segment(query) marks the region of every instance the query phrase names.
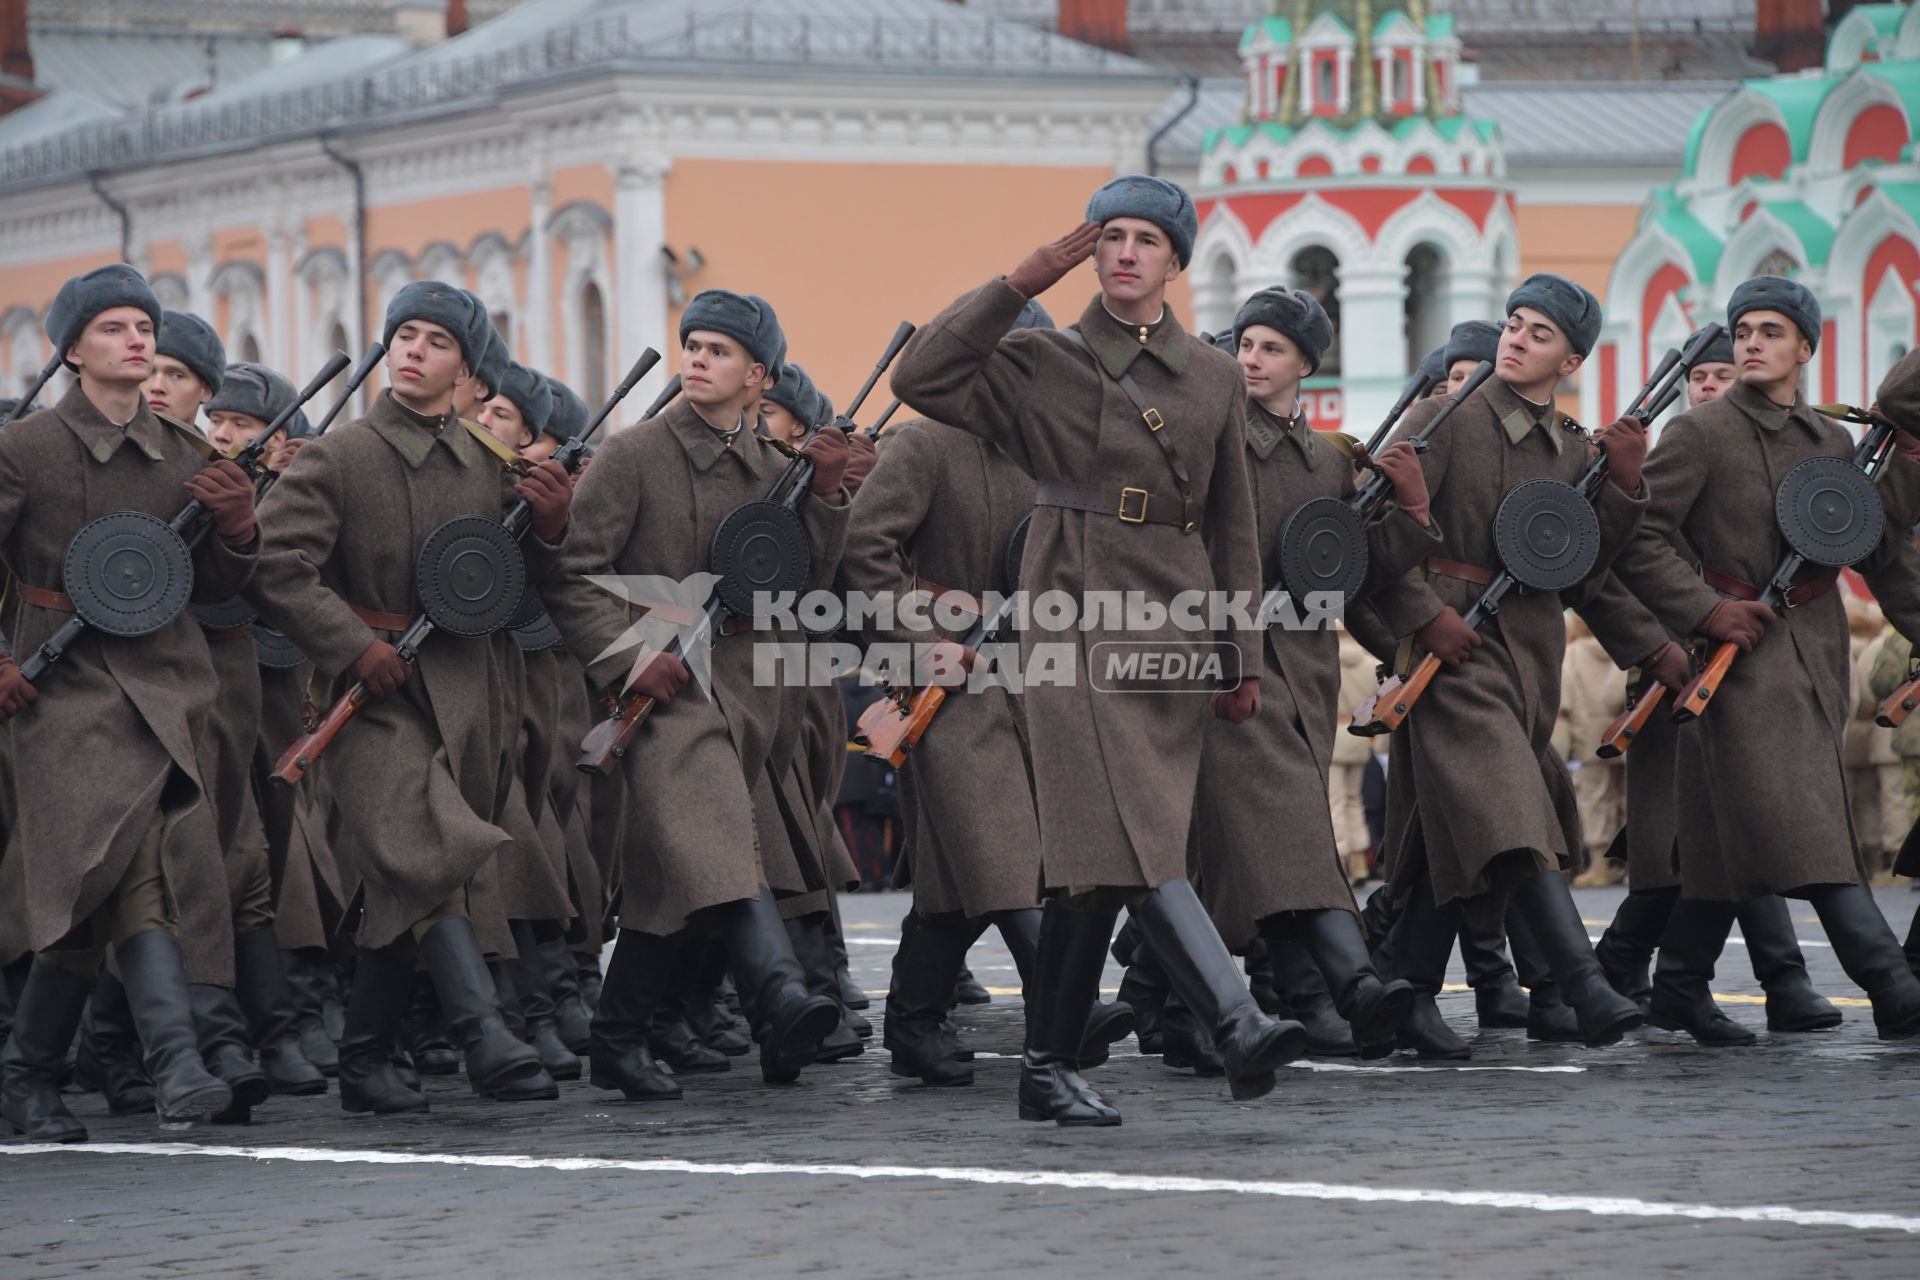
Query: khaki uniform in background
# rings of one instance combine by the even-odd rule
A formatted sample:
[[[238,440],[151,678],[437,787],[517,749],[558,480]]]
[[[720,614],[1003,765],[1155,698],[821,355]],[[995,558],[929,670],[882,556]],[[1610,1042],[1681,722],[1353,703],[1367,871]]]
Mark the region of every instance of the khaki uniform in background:
[[[1851,595],[1846,600],[1850,631],[1850,686],[1852,712],[1845,736],[1844,756],[1854,821],[1870,877],[1883,875],[1906,832],[1906,824],[1899,819],[1907,804],[1901,790],[1899,759],[1892,746],[1893,731],[1875,724],[1878,700],[1871,696],[1871,673],[1889,629],[1877,604]]]
[[[1897,853],[1916,817],[1920,815],[1920,717],[1910,717],[1900,728],[1889,731],[1891,748],[1897,762],[1894,785],[1888,789],[1892,795],[1883,797],[1883,812],[1897,829],[1890,846]],[[1867,675],[1861,701],[1870,700],[1875,706],[1908,678],[1912,660],[1911,641],[1890,628],[1881,643],[1870,648],[1858,669]],[[1920,874],[1920,868],[1895,867],[1896,874]]]
[[[1329,773],[1330,802],[1336,846],[1351,883],[1358,884],[1368,879],[1371,840],[1362,799],[1362,779],[1373,748],[1369,740],[1345,731],[1355,707],[1374,693],[1377,683],[1375,660],[1347,630],[1339,632],[1340,679],[1334,742]]]
[[[1563,664],[1562,714],[1567,737],[1565,758],[1572,769],[1573,785],[1590,866],[1577,882],[1583,885],[1617,884],[1624,875],[1624,866],[1608,862],[1604,853],[1625,821],[1627,789],[1625,759],[1602,760],[1595,752],[1606,730],[1626,705],[1627,673],[1616,666],[1584,622],[1570,614],[1568,647]]]

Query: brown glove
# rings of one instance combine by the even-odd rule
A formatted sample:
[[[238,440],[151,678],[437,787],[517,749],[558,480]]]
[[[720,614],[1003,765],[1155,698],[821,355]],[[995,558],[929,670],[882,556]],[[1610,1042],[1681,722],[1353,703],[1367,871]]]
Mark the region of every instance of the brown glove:
[[[558,462],[547,460],[534,467],[515,488],[515,493],[529,503],[532,517],[531,526],[534,535],[543,543],[551,545],[561,541],[567,529],[572,491],[572,479]]]
[[[850,456],[843,482],[850,495],[857,492],[877,461],[877,450],[874,440],[863,431],[857,431],[847,437]]]
[[[650,698],[658,705],[668,704],[684,685],[690,674],[688,667],[679,657],[665,652],[653,652],[642,655],[628,681],[628,689],[634,693]]]
[[[393,645],[384,640],[376,638],[355,661],[349,672],[353,679],[364,684],[372,695],[383,698],[390,696],[406,683],[411,673],[411,665],[401,658]]]
[[[1430,523],[1428,491],[1418,453],[1410,443],[1401,440],[1369,460],[1392,484],[1396,504],[1420,526],[1425,527]]]
[[[1608,476],[1617,487],[1629,493],[1636,492],[1640,487],[1642,470],[1648,447],[1646,425],[1633,416],[1623,416],[1601,430],[1595,440],[1607,457]]]
[[[1766,627],[1776,616],[1772,609],[1760,602],[1728,599],[1719,603],[1697,627],[1700,634],[1721,643],[1733,643],[1743,652],[1750,652],[1763,638]]]
[[[1441,612],[1416,632],[1416,639],[1422,648],[1437,657],[1448,667],[1458,667],[1484,642],[1478,632],[1467,624],[1459,613],[1451,607],[1445,607]]]
[[[187,480],[184,487],[209,510],[214,530],[221,540],[230,547],[244,548],[254,541],[258,529],[254,511],[254,486],[244,470],[232,461],[222,459],[214,462]]]
[[[1261,703],[1258,677],[1245,677],[1233,689],[1216,692],[1213,696],[1211,704],[1213,713],[1219,718],[1233,725],[1242,724],[1259,713]]]
[[[850,459],[850,451],[846,435],[841,429],[829,426],[822,428],[809,439],[801,452],[815,461],[811,489],[816,496],[830,498],[839,492],[844,482]]]
[[[1037,297],[1091,255],[1100,238],[1101,224],[1089,221],[1081,224],[1066,235],[1031,252],[1006,278],[1008,284],[1029,298]]]
[[[1669,641],[1639,664],[1640,670],[1648,677],[1673,692],[1680,692],[1691,679],[1691,665],[1685,650],[1676,643]]]
[[[13,657],[0,655],[0,724],[9,720],[37,698],[37,691],[34,685],[23,676]]]

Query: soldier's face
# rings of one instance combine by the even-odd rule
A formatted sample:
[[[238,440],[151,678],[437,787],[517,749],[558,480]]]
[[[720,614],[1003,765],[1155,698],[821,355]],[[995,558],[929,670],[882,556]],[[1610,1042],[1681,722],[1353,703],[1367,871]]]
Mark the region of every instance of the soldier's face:
[[[1690,367],[1687,382],[1688,408],[1700,406],[1718,397],[1736,380],[1737,370],[1735,365],[1723,362],[1703,362]]]
[[[230,456],[239,449],[257,439],[269,427],[267,422],[251,415],[227,410],[218,410],[208,414],[208,437],[223,454]],[[279,435],[266,451],[269,469],[280,470],[285,465],[280,455],[287,451],[285,435]]]
[[[1549,390],[1562,379],[1571,375],[1582,362],[1582,358],[1573,353],[1570,341],[1543,313],[1521,306],[1510,315],[1500,341],[1495,374],[1510,386],[1534,390],[1536,400],[1541,387]]]
[[[1158,225],[1142,219],[1121,217],[1109,220],[1104,226],[1094,256],[1096,270],[1103,292],[1112,299],[1130,302],[1156,297],[1180,274],[1181,266],[1167,235]]]
[[[713,331],[689,331],[683,346],[682,393],[689,402],[697,406],[712,408],[736,404],[743,406],[760,392],[767,378],[766,366],[751,359],[740,344],[728,336]]]
[[[455,387],[453,395],[453,409],[458,416],[472,419],[479,410],[479,407],[487,402],[492,393],[478,377],[471,377]]]
[[[761,417],[771,435],[785,443],[798,444],[806,435],[806,426],[793,414],[783,406],[771,401],[764,401],[761,406]]]
[[[1450,395],[1459,389],[1478,366],[1479,362],[1469,359],[1455,360],[1450,366],[1447,377],[1437,387],[1435,395]]]
[[[149,407],[156,412],[190,424],[196,418],[199,407],[211,399],[211,392],[195,373],[174,357],[155,354],[151,374],[143,385],[142,390]]]
[[[407,320],[397,328],[388,352],[387,369],[394,392],[407,401],[425,404],[437,403],[449,397],[455,389],[471,380],[471,375],[457,339],[445,327],[422,320]]]
[[[496,396],[479,406],[476,420],[497,439],[517,450],[523,450],[533,442],[533,436],[518,406],[506,396]]]
[[[1269,326],[1249,325],[1241,333],[1237,356],[1247,393],[1256,400],[1292,394],[1311,371],[1310,362],[1290,338]]]
[[[99,312],[86,326],[68,352],[68,360],[86,376],[100,383],[143,384],[151,377],[153,369],[155,326],[147,312],[137,307],[118,307]]]
[[[1742,316],[1735,327],[1733,342],[1739,380],[1745,384],[1776,385],[1797,379],[1800,367],[1812,359],[1812,345],[1802,336],[1796,324],[1782,313],[1769,311],[1752,311]]]

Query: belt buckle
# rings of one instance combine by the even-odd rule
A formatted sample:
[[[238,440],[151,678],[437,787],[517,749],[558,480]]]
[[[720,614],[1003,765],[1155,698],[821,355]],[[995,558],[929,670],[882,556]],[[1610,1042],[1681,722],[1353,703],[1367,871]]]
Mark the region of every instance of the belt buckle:
[[[1146,521],[1150,495],[1146,489],[1134,487],[1122,487],[1117,517],[1122,522],[1138,524]],[[1137,514],[1128,515],[1128,501],[1130,495],[1139,495],[1139,504]]]
[[[1164,426],[1164,419],[1157,408],[1149,407],[1142,411],[1143,420],[1152,432],[1156,432]]]

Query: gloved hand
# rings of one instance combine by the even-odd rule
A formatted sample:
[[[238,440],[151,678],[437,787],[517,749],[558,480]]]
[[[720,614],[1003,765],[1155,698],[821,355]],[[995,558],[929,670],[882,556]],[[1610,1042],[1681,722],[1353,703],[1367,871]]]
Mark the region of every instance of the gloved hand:
[[[1217,692],[1212,696],[1211,707],[1215,716],[1233,725],[1242,724],[1259,713],[1261,705],[1258,677],[1244,677],[1234,688]]]
[[[850,458],[842,481],[850,495],[856,493],[873,468],[877,459],[876,442],[863,431],[856,431],[847,437]]]
[[[1370,460],[1392,484],[1396,504],[1421,527],[1430,524],[1429,495],[1418,453],[1409,442],[1401,441],[1390,446]]]
[[[1691,665],[1685,650],[1676,643],[1669,641],[1639,664],[1641,670],[1649,677],[1672,692],[1680,692],[1691,679]]]
[[[406,683],[411,673],[411,665],[401,658],[393,645],[382,639],[376,638],[355,661],[349,672],[353,679],[364,684],[373,696],[384,698],[390,696]]]
[[[1595,440],[1607,457],[1608,478],[1619,488],[1630,494],[1639,490],[1648,445],[1646,425],[1634,416],[1623,416],[1601,430]]]
[[[534,467],[515,488],[515,493],[529,503],[532,517],[531,528],[536,538],[548,545],[558,543],[564,536],[567,528],[572,490],[572,479],[559,463],[547,460]]]
[[[0,655],[0,723],[4,723],[23,710],[37,698],[37,691],[34,685],[25,679],[14,659],[9,656]]]
[[[1721,643],[1733,643],[1743,652],[1750,652],[1763,638],[1766,627],[1776,616],[1773,610],[1760,602],[1728,599],[1716,606],[1697,628],[1700,634]]]
[[[1084,222],[1061,238],[1035,249],[1006,277],[1007,283],[1030,299],[1044,292],[1092,254],[1101,234],[1101,223]]]
[[[232,461],[220,458],[184,482],[188,491],[208,509],[215,532],[227,546],[243,549],[254,541],[258,529],[254,511],[254,486],[244,470]]]
[[[843,484],[850,460],[850,452],[846,435],[841,429],[829,426],[822,428],[811,437],[800,452],[813,459],[815,467],[811,482],[812,493],[828,499],[837,494]]]
[[[637,694],[650,698],[658,705],[668,704],[684,685],[690,676],[689,669],[680,658],[665,652],[654,652],[642,655],[628,681],[628,689]]]
[[[1460,614],[1451,607],[1447,607],[1416,632],[1417,641],[1423,649],[1439,658],[1446,667],[1457,667],[1467,660],[1484,641],[1476,630],[1468,626]]]

